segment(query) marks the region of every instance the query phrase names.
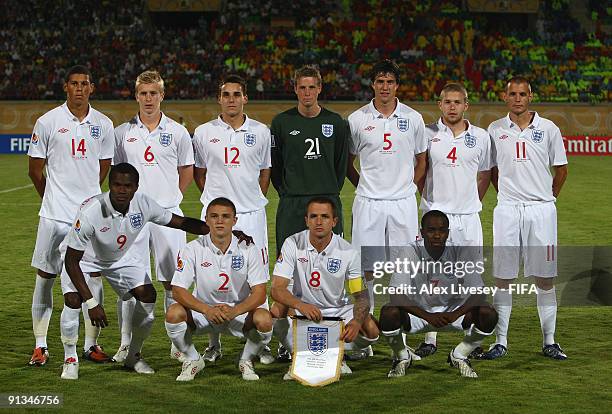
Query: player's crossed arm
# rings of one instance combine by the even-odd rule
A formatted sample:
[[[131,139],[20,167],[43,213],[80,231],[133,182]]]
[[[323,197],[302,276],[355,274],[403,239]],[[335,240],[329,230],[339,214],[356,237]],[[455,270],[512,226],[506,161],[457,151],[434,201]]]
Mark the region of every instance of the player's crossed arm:
[[[287,289],[290,279],[278,275],[274,275],[272,281],[271,295],[274,301],[291,308],[295,309],[308,319],[319,323],[323,317],[319,308],[314,305],[305,303],[301,301],[296,297]]]

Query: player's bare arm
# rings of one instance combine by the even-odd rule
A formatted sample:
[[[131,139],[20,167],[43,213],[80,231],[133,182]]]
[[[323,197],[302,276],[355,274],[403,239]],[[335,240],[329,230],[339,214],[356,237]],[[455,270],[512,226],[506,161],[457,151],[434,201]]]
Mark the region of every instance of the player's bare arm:
[[[99,160],[100,169],[99,174],[99,179],[100,185],[102,185],[110,169],[112,161],[112,159],[102,159],[104,160]]]
[[[266,196],[269,188],[271,175],[271,168],[267,168],[265,169],[260,170],[259,179],[259,185],[264,196]]]
[[[221,307],[216,307],[210,306],[199,300],[190,292],[185,288],[173,285],[172,288],[173,298],[181,305],[187,309],[201,313],[211,322],[215,324],[221,324],[230,320],[226,315]]]
[[[354,164],[356,157],[357,156],[353,154],[349,154],[348,158],[347,169],[347,177],[352,184],[356,187],[357,187],[359,182],[360,176]]]
[[[498,185],[499,171],[497,167],[493,167],[491,170],[491,183],[495,189],[496,192],[498,192]]]
[[[209,234],[210,230],[206,223],[198,219],[188,217],[184,217],[174,214],[173,213],[171,221],[165,226],[173,228],[180,229],[189,233],[201,235]]]
[[[225,314],[228,318],[233,319],[238,316],[248,312],[254,311],[261,305],[265,302],[266,298],[266,284],[262,283],[251,287],[251,292],[249,296],[243,301],[235,306],[227,306],[222,308]]]
[[[415,181],[415,183],[417,187],[418,192],[422,195],[425,184],[428,171],[429,171],[430,175],[432,172],[429,168],[429,158],[427,155],[425,158],[425,174],[423,174],[423,176],[420,181]]]
[[[353,308],[353,319],[345,326],[340,338],[342,340],[348,343],[354,341],[359,333],[364,322],[369,314],[369,302],[368,291],[364,289],[364,290],[353,294],[354,307]]]
[[[425,177],[427,165],[427,151],[416,155],[415,160],[414,177],[413,181],[418,188],[421,181],[422,183],[420,189],[424,184]]]
[[[193,165],[188,165],[184,166],[178,166],[179,183],[179,187],[180,191],[184,194],[188,187],[191,183],[194,177],[194,169]]]
[[[432,313],[425,310],[418,306],[401,306],[400,308],[407,312],[427,321],[428,323],[437,328],[444,327],[452,322],[447,312]]]
[[[47,160],[43,158],[39,158],[29,157],[29,167],[28,174],[37,192],[42,199],[45,191],[46,182],[46,178],[43,172],[46,161]]]
[[[479,198],[481,202],[485,196],[491,182],[491,170],[487,171],[482,171],[478,172],[477,177],[477,183]]]
[[[272,281],[271,295],[273,300],[290,308],[294,308],[310,320],[317,322],[322,321],[322,315],[320,309],[314,305],[308,304],[301,301],[290,292],[287,288],[289,284],[289,279],[274,275]]]
[[[93,298],[93,296],[86,282],[80,266],[80,262],[84,254],[84,252],[67,247],[65,259],[65,268],[82,301],[86,301]],[[89,314],[92,324],[97,327],[104,327],[108,326],[107,318],[103,308],[99,303],[97,306],[89,309]]]
[[[193,173],[194,175],[194,180],[196,184],[200,191],[201,192],[205,191],[204,190],[206,179],[207,170],[206,168],[202,168],[194,167]]]
[[[568,170],[567,165],[563,165],[559,166],[553,166],[554,171],[553,186],[553,195],[555,198],[558,197],[565,182],[568,174]]]

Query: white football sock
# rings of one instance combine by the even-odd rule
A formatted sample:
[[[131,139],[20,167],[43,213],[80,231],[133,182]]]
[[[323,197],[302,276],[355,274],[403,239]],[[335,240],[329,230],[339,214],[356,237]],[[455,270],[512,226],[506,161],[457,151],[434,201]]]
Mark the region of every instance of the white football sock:
[[[402,334],[401,329],[397,329],[393,331],[381,331],[382,334],[386,339],[389,345],[392,350],[395,357],[399,359],[404,360],[410,359],[410,356],[406,348]]]
[[[97,344],[97,340],[100,334],[101,328],[94,326],[89,318],[88,307],[84,301],[82,304],[82,308],[84,319],[84,328],[85,334],[84,349],[85,351],[89,350],[92,346]],[[104,295],[102,277],[90,277],[88,285],[93,296],[98,302],[102,307],[104,303]]]
[[[36,342],[36,347],[47,347],[47,336],[48,328],[53,308],[53,286],[56,278],[47,279],[42,277],[37,274],[35,284],[33,295],[31,312],[32,314],[32,320],[33,332]]]
[[[469,354],[476,348],[481,345],[484,338],[492,334],[494,332],[486,333],[481,331],[474,325],[471,330],[465,332],[470,332],[464,338],[462,342],[455,347],[452,352],[454,357],[464,359],[468,358]]]
[[[134,313],[132,319],[132,336],[129,348],[127,359],[130,360],[134,358],[135,354],[140,353],[144,341],[150,334],[154,319],[154,313],[155,303],[147,303],[139,301],[136,301],[136,305],[134,309]]]
[[[120,328],[121,340],[120,348],[121,347],[130,345],[132,334],[132,319],[136,302],[136,300],[133,296],[129,299],[124,301],[119,298],[117,302],[118,324]]]
[[[80,309],[73,309],[65,305],[64,306],[60,318],[60,324],[61,340],[64,347],[65,359],[72,357],[78,360],[77,347],[79,328]]]
[[[290,326],[290,322],[288,318],[280,318],[274,319],[273,328],[273,332],[274,336],[278,339],[282,346],[292,353],[293,349],[293,340],[291,331]]]
[[[173,298],[172,294],[172,290],[168,290],[164,289],[164,315],[167,311],[167,310],[172,304],[177,303]]]
[[[507,337],[510,318],[512,307],[512,294],[507,290],[498,290],[494,296],[493,303],[494,307],[498,314],[498,322],[495,329],[496,335],[496,339],[495,343],[500,344],[507,347]]]
[[[213,333],[209,333],[209,347],[216,347],[217,349],[221,349],[220,333],[214,332]]]
[[[537,306],[543,337],[543,345],[549,345],[555,343],[554,335],[556,326],[557,304],[555,286],[551,290],[543,290],[537,287]]]
[[[254,328],[253,328],[247,332],[246,337],[246,342],[240,360],[252,360],[258,356],[263,348],[269,343],[272,337],[272,331],[266,332],[261,332]]]
[[[345,343],[345,350],[363,350],[376,343],[378,339],[378,337],[371,339],[364,336],[360,334],[358,334],[354,341],[350,343]]]
[[[436,346],[437,336],[437,332],[428,332],[425,334],[424,341],[425,343],[430,344]]]
[[[168,336],[177,349],[186,355],[189,360],[198,360],[200,357],[192,341],[192,332],[189,330],[186,322],[174,323],[170,323],[166,321],[165,325]]]
[[[370,305],[369,313],[373,315],[375,306],[374,285],[374,280],[375,282],[374,278],[373,280],[366,281],[366,283],[368,290],[368,294]]]

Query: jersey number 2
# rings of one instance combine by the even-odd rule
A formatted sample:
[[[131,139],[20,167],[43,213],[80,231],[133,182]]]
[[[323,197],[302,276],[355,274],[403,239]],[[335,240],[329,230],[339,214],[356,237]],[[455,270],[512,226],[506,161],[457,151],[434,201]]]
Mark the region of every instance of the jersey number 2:
[[[220,278],[224,279],[221,285],[218,289],[219,291],[223,291],[225,292],[229,290],[229,289],[227,286],[229,283],[230,278],[229,277],[226,273],[220,273],[219,276]]]

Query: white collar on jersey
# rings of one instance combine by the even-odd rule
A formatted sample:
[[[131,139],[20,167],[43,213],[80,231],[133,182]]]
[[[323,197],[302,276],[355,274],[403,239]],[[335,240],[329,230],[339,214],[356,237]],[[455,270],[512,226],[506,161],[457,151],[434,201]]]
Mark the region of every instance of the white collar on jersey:
[[[439,130],[443,130],[443,131],[447,132],[449,131],[449,127],[445,124],[443,123],[442,118],[443,117],[440,117],[437,122],[437,123]],[[464,118],[464,122],[465,120],[468,124],[468,126],[465,132],[470,132],[468,133],[473,134],[472,129],[472,125],[468,120]]]
[[[166,129],[166,125],[169,119],[162,111],[160,121],[156,129],[164,130]],[[139,128],[146,128],[146,127],[142,122],[140,118],[139,113],[137,113],[134,118],[136,123]]]
[[[396,106],[394,112],[388,117],[391,118],[397,118],[401,117],[402,112],[401,103],[400,103],[398,98],[397,97],[395,98]],[[380,113],[376,108],[374,104],[374,99],[372,99],[368,105],[371,113],[372,113],[374,119],[379,118],[384,118],[383,114]]]
[[[337,235],[336,234],[332,232],[332,238],[330,242],[320,254],[324,255],[325,256],[329,254],[329,252],[333,247],[335,243]],[[319,254],[316,248],[311,244],[309,236],[310,233],[309,230],[306,230],[307,249],[310,253],[310,251],[314,251],[315,253]]]
[[[89,119],[92,114],[92,109],[91,105],[88,104],[88,112],[86,116],[81,123],[78,118],[70,111],[67,105],[67,101],[60,107],[62,107],[66,114],[69,119],[70,120],[74,121],[79,122],[82,124],[86,123],[88,124],[92,122]]]
[[[538,127],[541,119],[539,115],[536,111],[531,111],[529,112],[534,114],[533,119],[529,126],[526,128],[533,129],[537,127]],[[510,114],[508,113],[505,118],[508,126],[510,128],[514,127],[514,123],[510,118]]]
[[[218,255],[222,255],[224,254],[212,241],[209,233],[203,237],[204,245],[210,248],[214,254]],[[233,234],[232,236],[230,244],[225,254],[229,255],[236,253],[238,250],[238,240]]]
[[[250,119],[246,113],[244,113],[244,122],[239,128],[234,131],[237,132],[243,132],[248,131],[249,127],[249,123]],[[219,114],[217,119],[219,123],[227,129],[232,129],[233,131],[233,128],[222,119],[221,114]]]

